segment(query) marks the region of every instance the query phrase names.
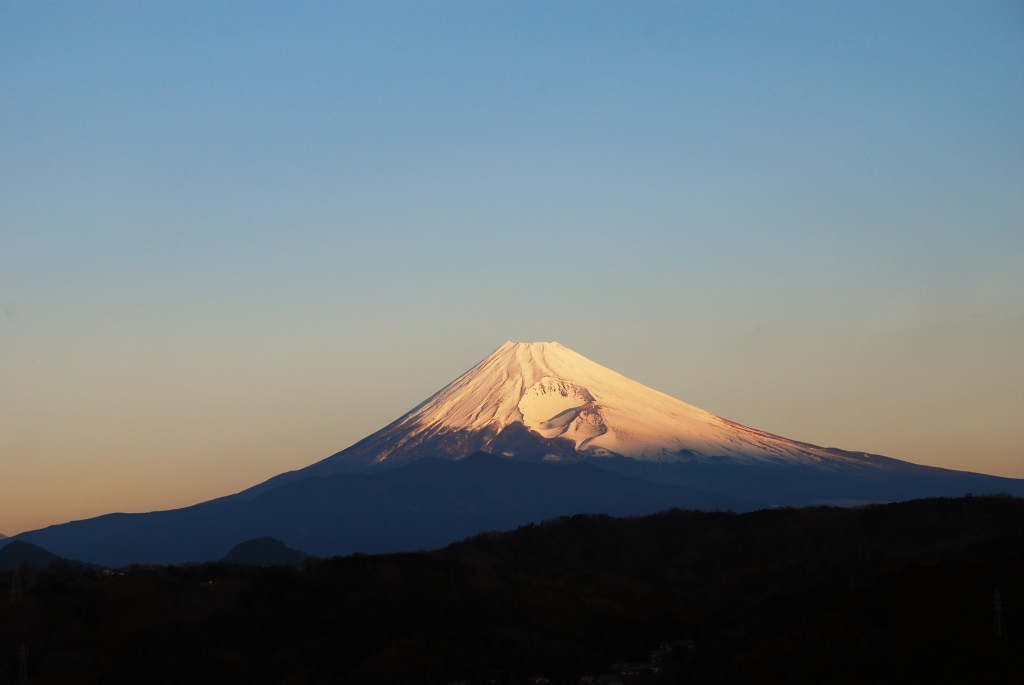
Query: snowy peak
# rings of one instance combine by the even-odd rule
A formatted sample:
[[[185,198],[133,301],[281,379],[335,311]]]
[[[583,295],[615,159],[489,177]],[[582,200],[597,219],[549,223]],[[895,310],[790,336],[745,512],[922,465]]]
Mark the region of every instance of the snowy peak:
[[[508,342],[411,413],[422,426],[442,426],[454,429],[481,429],[489,426],[501,428],[515,422],[522,422],[536,430],[560,413],[594,402],[595,398],[583,384],[588,381],[593,385],[597,375],[615,374],[555,342],[543,343],[517,343]]]
[[[500,430],[518,422],[547,439],[562,437],[572,440],[578,450],[592,449],[597,453],[611,452],[636,457],[652,456],[637,431],[644,435],[666,431],[676,432],[671,424],[680,421],[692,423],[715,422],[716,416],[646,387],[602,366],[555,342],[525,343],[507,342],[457,380],[412,412],[406,419],[424,430]],[[610,427],[606,417],[613,419]]]
[[[517,459],[554,461],[609,457],[622,457],[655,462],[709,460],[739,463],[764,462],[830,467],[840,463],[862,467],[873,463],[863,455],[852,455],[789,440],[731,422],[618,374],[555,342],[520,343],[506,342],[460,377],[395,422],[349,448],[309,468],[313,473],[326,474],[397,464],[423,457],[440,457],[457,460],[481,450]]]

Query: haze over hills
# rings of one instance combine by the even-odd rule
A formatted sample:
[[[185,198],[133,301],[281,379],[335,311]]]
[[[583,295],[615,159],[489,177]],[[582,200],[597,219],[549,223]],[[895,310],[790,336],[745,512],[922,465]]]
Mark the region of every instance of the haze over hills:
[[[268,536],[317,556],[434,548],[485,530],[504,529],[578,512],[636,516],[670,508],[751,510],[779,505],[848,504],[989,493],[1024,495],[1024,481],[916,465],[881,456],[811,445],[742,426],[637,383],[556,343],[508,343],[399,419],[339,453],[303,469],[279,475],[246,491],[182,509],[144,514],[112,514],[17,535],[62,555],[116,566],[132,563],[176,563],[219,559],[241,541]]]

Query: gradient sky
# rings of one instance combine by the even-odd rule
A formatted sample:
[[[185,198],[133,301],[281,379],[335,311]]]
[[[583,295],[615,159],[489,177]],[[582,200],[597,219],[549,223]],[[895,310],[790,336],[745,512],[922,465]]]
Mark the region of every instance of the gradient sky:
[[[507,341],[556,340],[603,365],[726,418],[791,438],[946,467],[1024,478],[1024,5],[1019,2],[882,2],[487,3],[0,2],[0,531],[7,534],[95,514],[182,506],[233,492],[330,455],[396,418]]]

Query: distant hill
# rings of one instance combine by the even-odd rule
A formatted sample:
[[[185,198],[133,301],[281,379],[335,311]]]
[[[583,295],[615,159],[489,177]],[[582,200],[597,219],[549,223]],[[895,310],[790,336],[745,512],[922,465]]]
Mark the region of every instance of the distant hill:
[[[0,549],[0,571],[7,571],[13,568],[15,555],[20,563],[38,569],[47,569],[59,562],[78,567],[84,567],[98,571],[105,567],[98,565],[60,556],[40,546],[20,539],[16,539],[4,544]]]
[[[304,552],[290,548],[279,540],[268,536],[244,542],[237,545],[221,560],[225,563],[229,563],[250,566],[268,567],[275,566],[299,566],[308,555]]]
[[[15,540],[0,548],[0,570],[6,571],[13,569],[15,558],[21,563],[40,569],[48,568],[52,564],[64,558],[56,555],[41,547],[25,541]]]

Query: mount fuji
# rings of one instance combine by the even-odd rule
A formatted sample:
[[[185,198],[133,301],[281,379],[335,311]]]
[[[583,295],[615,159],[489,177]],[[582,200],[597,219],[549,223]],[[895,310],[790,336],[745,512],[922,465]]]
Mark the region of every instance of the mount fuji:
[[[338,453],[301,470],[285,473],[236,496],[242,500],[307,477],[373,472],[402,466],[420,458],[439,458],[457,461],[481,451],[514,461],[560,464],[580,462],[663,485],[684,485],[746,499],[747,506],[868,503],[937,495],[961,494],[971,490],[1024,492],[1021,481],[921,466],[878,455],[822,447],[781,437],[724,419],[616,373],[555,342],[521,343],[507,342],[460,377],[386,427]]]
[[[1024,481],[921,466],[877,455],[810,445],[737,424],[635,382],[554,342],[506,343],[457,379],[389,425],[336,454],[300,470],[284,473],[243,492],[182,509],[144,514],[113,514],[16,535],[63,555],[113,565],[133,563],[175,563],[219,559],[238,542],[268,536],[315,555],[412,550],[439,546],[487,530],[504,529],[578,512],[636,516],[672,507],[747,510],[779,505],[852,504],[980,493],[1024,494]]]
[[[525,343],[506,342],[476,366],[392,424],[333,456],[295,473],[300,477],[351,472],[398,465],[426,456],[457,460],[479,450],[518,460],[556,462],[620,457],[648,463],[668,463],[712,461],[736,464],[770,464],[810,466],[820,468],[884,468],[891,460],[827,449],[791,440],[734,423],[645,386],[600,365],[555,342]]]

